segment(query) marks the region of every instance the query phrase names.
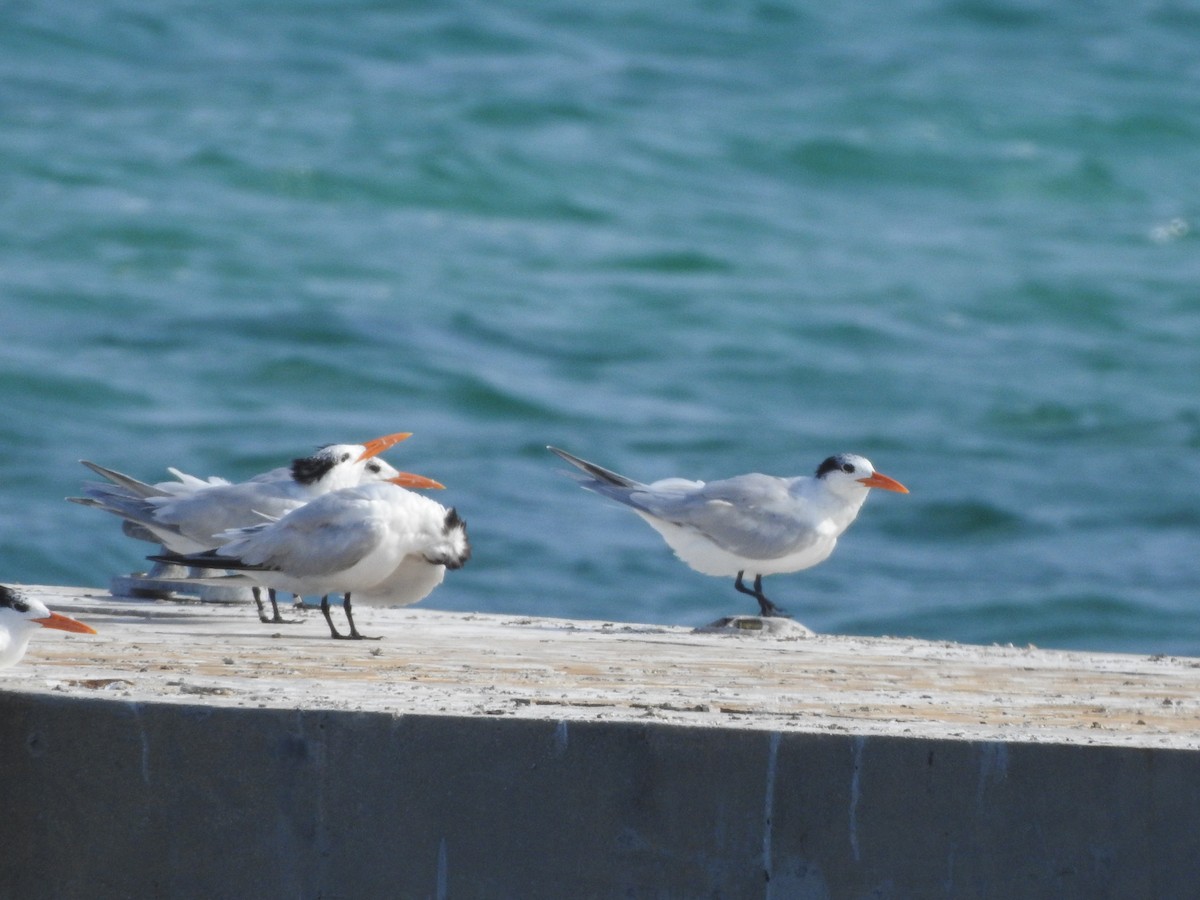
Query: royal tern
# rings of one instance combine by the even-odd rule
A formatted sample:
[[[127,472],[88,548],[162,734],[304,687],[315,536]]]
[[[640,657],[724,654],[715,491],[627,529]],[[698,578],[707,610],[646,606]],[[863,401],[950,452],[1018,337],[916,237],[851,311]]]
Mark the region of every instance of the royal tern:
[[[88,625],[63,615],[51,612],[40,600],[23,594],[5,585],[0,585],[0,668],[10,667],[19,661],[25,654],[30,638],[39,626],[69,632],[96,634],[95,630]]]
[[[168,554],[148,557],[156,561],[245,572],[244,578],[267,587],[303,595],[322,595],[322,611],[333,638],[344,638],[331,621],[328,595],[342,592],[351,639],[363,639],[352,618],[351,595],[375,605],[403,606],[420,601],[441,583],[445,570],[460,568],[471,557],[466,525],[455,510],[392,483],[374,483],[330,492],[274,521],[222,533],[223,543],[214,550],[198,554]]]
[[[902,484],[878,472],[868,460],[855,454],[841,454],[824,459],[813,476],[783,478],[754,473],[711,482],[669,478],[645,485],[550,446],[551,451],[586,474],[568,473],[584,488],[628,506],[659,532],[679,559],[703,575],[735,577],[735,589],[756,598],[763,616],[784,615],[762,592],[762,576],[804,570],[825,560],[832,553],[838,538],[855,519],[871,488],[909,493]],[[754,574],[753,589],[743,585],[744,574]]]
[[[333,444],[319,448],[314,454],[237,484],[213,476],[206,480],[169,468],[177,480],[151,485],[86,460],[83,464],[109,481],[85,484],[86,497],[67,499],[110,512],[124,518],[127,534],[160,543],[170,552],[180,554],[199,553],[219,546],[218,533],[279,517],[328,492],[364,483],[388,481],[412,488],[442,488],[439,483],[425,477],[397,470],[376,456],[412,435],[398,432],[360,444]],[[268,620],[256,590],[255,599],[263,622],[283,622],[273,593],[270,597],[274,616]]]

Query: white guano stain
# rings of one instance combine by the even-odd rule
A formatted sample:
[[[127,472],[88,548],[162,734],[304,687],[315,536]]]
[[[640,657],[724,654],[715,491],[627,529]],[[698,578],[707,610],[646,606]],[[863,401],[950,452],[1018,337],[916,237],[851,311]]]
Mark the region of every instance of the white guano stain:
[[[446,838],[442,837],[439,842],[437,862],[436,883],[435,897],[439,900],[448,900],[448,850]]]
[[[762,862],[766,880],[767,891],[766,896],[771,898],[771,878],[773,867],[773,856],[772,838],[774,803],[778,756],[781,735],[778,731],[770,734],[766,777],[763,833]]]
[[[559,757],[565,755],[569,742],[568,727],[568,723],[565,719],[559,721],[555,729],[554,738],[554,756]]]
[[[1003,781],[1007,778],[1009,759],[1007,743],[999,742],[988,742],[981,745],[980,767],[976,801],[978,807],[982,808],[987,788],[991,785]]]
[[[856,863],[860,861],[860,851],[858,833],[857,811],[859,802],[861,798],[861,784],[860,777],[866,740],[865,736],[859,736],[854,739],[852,747],[853,755],[853,765],[850,789],[849,824],[849,838],[853,857]]]

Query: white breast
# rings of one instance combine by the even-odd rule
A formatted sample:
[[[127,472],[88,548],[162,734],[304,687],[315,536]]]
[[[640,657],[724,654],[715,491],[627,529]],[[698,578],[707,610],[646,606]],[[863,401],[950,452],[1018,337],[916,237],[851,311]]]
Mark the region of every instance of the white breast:
[[[752,559],[732,553],[718,546],[697,530],[672,524],[635,510],[644,519],[660,533],[679,559],[698,572],[708,575],[734,577],[741,571],[756,575],[767,575],[799,571],[815,565],[829,557],[837,543],[837,535],[832,528],[818,540],[798,552],[773,559]]]

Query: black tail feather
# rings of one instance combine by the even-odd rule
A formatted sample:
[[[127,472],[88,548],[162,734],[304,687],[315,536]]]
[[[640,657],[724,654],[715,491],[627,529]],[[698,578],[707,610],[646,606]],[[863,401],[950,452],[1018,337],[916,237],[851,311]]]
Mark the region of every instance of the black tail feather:
[[[547,446],[547,449],[554,453],[567,462],[586,472],[598,480],[616,486],[628,488],[640,487],[641,483],[582,459],[553,446]]]
[[[266,571],[267,567],[259,565],[246,563],[239,559],[220,555],[213,550],[201,553],[189,554],[179,554],[168,552],[148,556],[147,559],[152,561],[195,568],[234,570],[243,571]]]

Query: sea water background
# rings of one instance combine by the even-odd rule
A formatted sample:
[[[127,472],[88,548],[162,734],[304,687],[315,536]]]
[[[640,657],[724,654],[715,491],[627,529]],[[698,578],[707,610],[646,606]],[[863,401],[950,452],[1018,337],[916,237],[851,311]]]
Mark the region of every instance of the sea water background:
[[[912,488],[911,495],[877,494],[825,566],[766,582],[776,600],[817,630],[1200,656],[1200,11],[1187,2],[1056,4],[1003,0],[760,2],[183,2],[6,3],[0,27],[0,580],[106,586],[111,575],[142,568],[147,546],[123,537],[115,519],[62,501],[83,481],[82,456],[154,481],[170,466],[241,479],[327,443],[410,429],[416,436],[387,455],[395,465],[438,478],[469,524],[476,555],[425,603],[438,608],[691,625],[754,607],[727,583],[688,571],[639,519],[562,479],[548,442],[646,480],[677,474],[708,479],[749,471],[800,475],[833,451],[857,451]]]

